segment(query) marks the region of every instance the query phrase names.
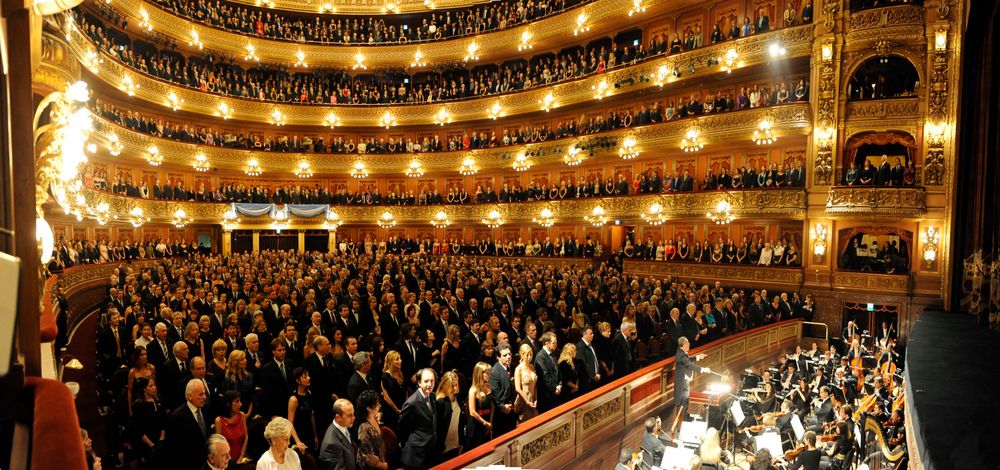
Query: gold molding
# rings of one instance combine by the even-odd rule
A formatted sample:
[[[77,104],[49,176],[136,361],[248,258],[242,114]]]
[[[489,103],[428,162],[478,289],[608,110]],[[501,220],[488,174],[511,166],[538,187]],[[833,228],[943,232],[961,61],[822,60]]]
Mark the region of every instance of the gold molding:
[[[489,3],[489,0],[433,0],[435,9],[430,9],[425,5],[423,0],[395,0],[394,3],[398,9],[398,14],[408,14],[432,12],[436,11],[442,13],[447,9],[467,8]],[[327,2],[335,6],[337,15],[344,14],[362,14],[391,16],[384,11],[385,1],[371,0],[339,0]],[[271,0],[268,10],[273,11],[301,12],[316,13],[324,2],[309,0]],[[259,0],[227,0],[231,3],[241,4],[251,7],[260,7]]]
[[[379,120],[388,109],[395,118],[398,126],[435,125],[435,113],[444,107],[456,122],[487,119],[487,108],[496,102],[500,103],[507,117],[540,111],[539,103],[547,93],[553,93],[559,107],[594,101],[593,86],[603,80],[614,83],[631,79],[635,84],[628,88],[627,93],[659,88],[650,78],[662,65],[683,67],[697,65],[696,72],[684,75],[685,80],[713,76],[720,71],[714,67],[707,67],[708,61],[724,55],[729,48],[735,49],[747,67],[770,62],[769,45],[779,40],[786,49],[788,58],[809,55],[812,39],[810,25],[804,25],[753,36],[732,42],[710,46],[672,56],[662,57],[601,74],[531,90],[486,97],[435,103],[388,106],[380,105],[301,105],[255,101],[206,93],[166,82],[134,71],[101,51],[104,60],[94,75],[117,89],[127,75],[136,84],[135,97],[163,107],[168,92],[174,92],[184,102],[183,111],[218,117],[220,103],[226,103],[231,110],[232,119],[259,122],[266,119],[276,110],[287,116],[287,125],[322,126],[328,113],[335,111],[344,127],[379,127]],[[96,48],[81,32],[70,35],[69,45],[79,59]]]
[[[708,145],[733,139],[748,139],[763,117],[770,117],[784,135],[805,134],[811,127],[808,112],[808,103],[791,104],[710,115],[600,133],[525,145],[501,147],[489,149],[442,152],[425,152],[414,154],[331,154],[264,152],[197,145],[151,136],[128,129],[98,116],[94,115],[95,131],[91,139],[103,145],[109,143],[108,136],[113,132],[123,146],[121,156],[113,157],[114,161],[133,159],[139,164],[145,164],[144,158],[150,145],[156,145],[165,165],[176,165],[190,169],[196,153],[204,151],[212,168],[243,171],[251,154],[259,160],[265,174],[290,174],[301,159],[308,159],[316,175],[347,175],[348,170],[358,159],[364,162],[370,174],[381,175],[402,175],[411,158],[417,158],[427,173],[453,173],[464,158],[473,157],[479,170],[498,170],[511,169],[511,157],[521,151],[536,151],[538,155],[532,158],[536,165],[561,164],[562,152],[557,152],[556,148],[565,148],[572,143],[601,138],[617,139],[626,134],[635,135],[640,147],[647,150],[670,148],[680,153],[679,142],[687,128],[696,124],[701,131],[701,137]],[[595,158],[617,158],[617,148],[610,148],[603,151],[595,151]]]
[[[583,413],[582,424],[582,430],[586,431],[596,425],[600,424],[606,420],[617,415],[621,417],[624,407],[624,394],[621,394],[616,397],[594,408]]]
[[[623,271],[632,274],[663,277],[670,276],[679,277],[685,279],[725,279],[729,282],[737,282],[752,283],[756,285],[781,284],[801,285],[804,280],[803,269],[798,267],[767,267],[750,265],[683,262],[673,262],[638,260],[625,260]]]
[[[887,27],[896,28],[903,26],[916,26],[922,28],[925,20],[924,7],[920,5],[898,5],[871,9],[855,12],[851,12],[848,23],[848,34],[852,35],[857,32],[873,30],[877,30],[876,33],[881,35]]]
[[[825,211],[827,215],[916,218],[921,217],[926,213],[926,190],[921,187],[908,188],[888,187],[866,187],[850,186],[848,187],[834,187],[829,190]]]
[[[573,421],[568,421],[546,433],[528,442],[519,448],[519,465],[524,466],[540,457],[544,454],[558,448],[564,444],[573,440]]]
[[[921,119],[920,100],[918,96],[913,97],[862,101],[848,101],[846,107],[846,119],[850,125],[853,121],[864,120],[883,121],[887,118]]]
[[[861,289],[873,291],[895,293],[906,293],[911,289],[910,276],[906,275],[895,275],[836,271],[833,276],[833,286],[836,288],[857,289]]]

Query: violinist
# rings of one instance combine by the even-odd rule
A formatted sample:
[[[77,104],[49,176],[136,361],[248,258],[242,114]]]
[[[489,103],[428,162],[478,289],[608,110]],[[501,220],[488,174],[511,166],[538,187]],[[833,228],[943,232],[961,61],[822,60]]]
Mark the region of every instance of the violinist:
[[[834,470],[840,470],[845,468],[845,463],[851,455],[854,443],[853,440],[853,431],[849,420],[845,420],[836,423],[836,438],[826,452],[830,464],[830,468]]]
[[[815,432],[811,431],[807,431],[803,436],[803,440],[805,448],[796,456],[788,468],[791,470],[805,469],[806,470],[819,470],[822,453],[817,447],[817,436]]]

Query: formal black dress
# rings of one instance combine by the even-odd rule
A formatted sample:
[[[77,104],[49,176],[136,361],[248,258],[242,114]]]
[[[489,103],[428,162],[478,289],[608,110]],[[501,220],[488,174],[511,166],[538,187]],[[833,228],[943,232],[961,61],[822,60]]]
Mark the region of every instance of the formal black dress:
[[[406,400],[407,396],[404,386],[388,373],[383,373],[381,382],[383,387],[397,408],[402,409],[402,405]],[[387,403],[382,403],[382,423],[394,429],[398,426],[399,416]]]
[[[294,419],[294,424],[296,432],[301,442],[307,445],[310,449],[315,448],[315,439],[316,437],[313,426],[314,408],[311,392],[307,390],[304,395],[300,394],[296,391],[293,395],[297,398],[297,406]]]
[[[486,428],[480,421],[474,418],[470,417],[468,426],[466,427],[467,433],[467,444],[470,449],[478,446],[490,440],[491,438],[491,430]],[[493,424],[493,403],[492,394],[486,394],[482,397],[476,397],[475,409],[482,419]]]

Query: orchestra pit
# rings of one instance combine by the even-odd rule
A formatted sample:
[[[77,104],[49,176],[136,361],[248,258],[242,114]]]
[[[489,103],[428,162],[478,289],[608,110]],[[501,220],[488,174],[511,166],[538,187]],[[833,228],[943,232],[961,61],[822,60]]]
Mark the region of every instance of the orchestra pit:
[[[1000,151],[999,0],[27,0],[0,2],[0,114],[0,374],[0,468],[19,470],[385,470],[409,469],[679,470],[865,470],[997,468],[1000,304]]]

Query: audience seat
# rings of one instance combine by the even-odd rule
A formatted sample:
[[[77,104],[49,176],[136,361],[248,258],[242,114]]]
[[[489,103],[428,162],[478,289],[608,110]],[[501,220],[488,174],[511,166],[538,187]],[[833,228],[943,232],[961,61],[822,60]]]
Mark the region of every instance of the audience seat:
[[[650,357],[653,361],[661,359],[661,353],[662,353],[660,341],[654,337],[649,340],[649,349],[648,353]]]
[[[647,361],[648,352],[648,348],[646,344],[642,341],[638,341],[635,346],[636,354],[635,359],[636,363],[640,366],[644,366]]]
[[[382,436],[386,451],[386,459],[389,469],[394,469],[399,467],[400,450],[396,435],[391,428],[382,425],[381,430]]]

